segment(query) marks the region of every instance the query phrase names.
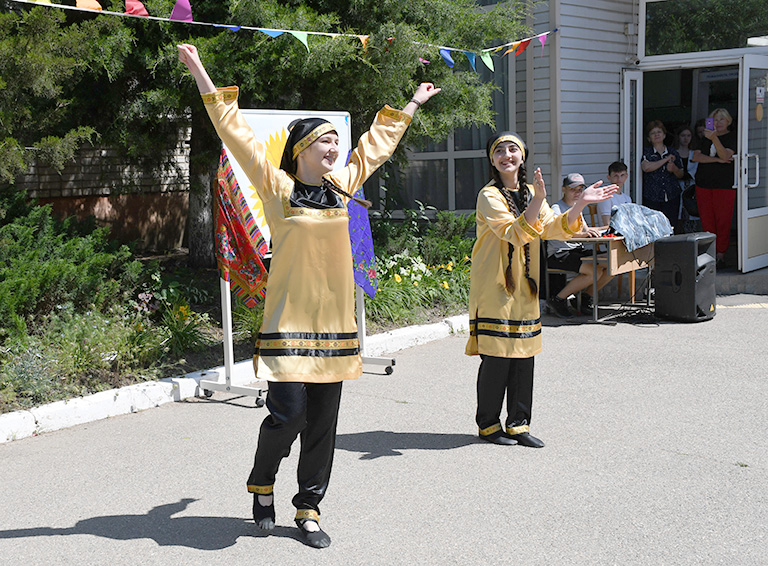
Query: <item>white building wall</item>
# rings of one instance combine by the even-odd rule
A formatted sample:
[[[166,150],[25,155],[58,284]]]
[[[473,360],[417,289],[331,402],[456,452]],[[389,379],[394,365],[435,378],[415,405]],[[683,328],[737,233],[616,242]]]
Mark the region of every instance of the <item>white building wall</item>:
[[[633,12],[633,0],[592,1],[559,0],[560,29],[558,33],[560,64],[560,119],[562,163],[560,176],[575,171],[582,173],[588,183],[606,178],[608,164],[620,158],[620,100],[623,68],[631,66],[630,58],[635,54],[635,35],[625,25],[635,23]]]

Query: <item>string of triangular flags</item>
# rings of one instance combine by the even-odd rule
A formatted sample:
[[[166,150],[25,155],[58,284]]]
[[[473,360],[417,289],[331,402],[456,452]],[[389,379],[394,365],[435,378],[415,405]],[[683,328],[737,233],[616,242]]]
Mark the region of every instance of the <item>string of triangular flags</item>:
[[[156,21],[173,22],[185,22],[190,24],[223,28],[236,32],[242,30],[258,31],[272,38],[276,38],[284,33],[290,34],[297,39],[310,51],[308,37],[312,35],[357,38],[364,48],[367,46],[370,35],[264,28],[240,25],[232,25],[195,21],[193,18],[190,0],[177,0],[173,8],[169,18],[150,16],[141,0],[125,0],[125,12],[119,12],[104,10],[97,0],[76,0],[75,5],[58,4],[48,0],[12,0],[15,2],[25,4],[41,4],[63,9],[82,11],[97,11],[102,14],[127,17],[141,17]],[[476,60],[478,56],[490,71],[494,73],[494,65],[492,55],[507,48],[501,55],[502,57],[510,53],[518,57],[535,39],[540,43],[542,51],[549,35],[558,32],[558,28],[533,36],[475,52],[459,48],[421,43],[425,47],[437,48],[442,59],[451,69],[456,65],[451,53],[456,52],[462,53],[466,56],[471,67],[477,73]],[[419,62],[429,65],[429,61],[420,57]],[[396,38],[387,38],[391,42]]]

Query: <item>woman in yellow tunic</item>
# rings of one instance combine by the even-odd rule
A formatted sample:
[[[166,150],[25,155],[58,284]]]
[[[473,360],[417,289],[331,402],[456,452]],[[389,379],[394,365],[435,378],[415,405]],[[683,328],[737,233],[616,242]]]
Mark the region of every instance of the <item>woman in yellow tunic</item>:
[[[487,150],[493,179],[478,193],[476,214],[477,239],[472,252],[471,280],[469,301],[470,317],[470,334],[465,354],[481,356],[477,385],[477,408],[476,419],[481,439],[497,444],[543,447],[543,442],[530,434],[534,360],[533,356],[541,351],[541,323],[538,290],[540,239],[568,239],[585,227],[580,213],[588,204],[605,200],[617,192],[617,185],[601,187],[599,182],[584,190],[575,205],[566,213],[556,216],[546,202],[546,190],[540,169],[535,170],[533,185],[527,184],[525,164],[527,149],[521,137],[513,132],[502,132],[488,139]],[[505,430],[501,425],[500,416],[505,394],[507,398],[507,417]]]
[[[359,377],[362,372],[355,317],[352,256],[348,230],[347,204],[366,179],[391,156],[406,130],[416,109],[440,90],[429,83],[422,83],[402,111],[385,106],[378,114],[370,130],[362,136],[345,169],[332,173],[338,154],[338,136],[332,124],[316,117],[292,123],[280,168],[274,167],[237,108],[237,86],[217,90],[206,72],[193,45],[179,45],[179,58],[193,74],[215,129],[245,171],[263,202],[266,220],[270,228],[273,254],[268,278],[263,321],[253,360],[257,377],[270,381],[266,405],[271,414],[262,422],[254,465],[246,486],[254,494],[253,513],[257,525],[266,531],[275,528],[273,489],[277,469],[299,433],[302,437],[298,471],[299,492],[293,499],[297,525],[307,544],[321,549],[330,545],[330,537],[319,528],[319,507],[330,478],[342,381]]]

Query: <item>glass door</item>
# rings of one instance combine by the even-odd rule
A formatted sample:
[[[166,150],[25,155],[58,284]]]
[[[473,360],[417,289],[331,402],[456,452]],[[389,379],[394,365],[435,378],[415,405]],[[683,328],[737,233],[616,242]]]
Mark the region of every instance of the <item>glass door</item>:
[[[625,185],[624,192],[628,194],[635,203],[642,204],[642,173],[639,166],[642,157],[643,135],[642,115],[643,109],[643,72],[635,70],[625,70],[623,78],[621,105],[622,118],[621,123],[621,143],[620,154],[628,169],[628,181]]]
[[[765,97],[768,78],[768,56],[744,55],[741,66],[740,79],[738,168],[738,183],[737,198],[739,234],[739,267],[743,273],[768,266],[768,110]]]

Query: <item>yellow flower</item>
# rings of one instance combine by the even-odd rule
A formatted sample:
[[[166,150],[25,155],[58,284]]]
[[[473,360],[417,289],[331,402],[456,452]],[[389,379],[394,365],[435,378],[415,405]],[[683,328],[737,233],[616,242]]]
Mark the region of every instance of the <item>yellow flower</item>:
[[[444,287],[446,289],[450,288],[449,287],[449,285],[447,281],[443,281],[442,283],[442,287]]]
[[[453,263],[451,262],[449,262],[446,267],[446,270],[451,271],[452,271],[453,267]]]
[[[464,256],[462,261],[466,262],[469,261],[470,258],[466,255]]]
[[[418,284],[418,281],[414,281],[413,284],[414,286],[418,286],[419,282]]]
[[[399,274],[395,274],[394,277],[395,281],[398,283],[400,283],[402,280],[401,276]]]

